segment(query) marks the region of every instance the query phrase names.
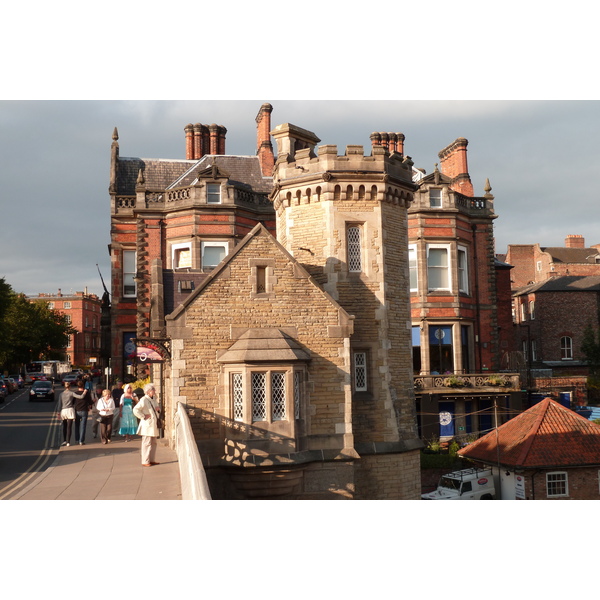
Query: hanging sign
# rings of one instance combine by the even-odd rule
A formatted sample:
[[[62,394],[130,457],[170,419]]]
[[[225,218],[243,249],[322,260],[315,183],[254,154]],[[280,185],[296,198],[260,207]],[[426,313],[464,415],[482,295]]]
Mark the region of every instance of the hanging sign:
[[[136,349],[136,357],[139,362],[144,363],[158,363],[163,362],[163,358],[158,352],[155,348],[148,346],[138,346]]]

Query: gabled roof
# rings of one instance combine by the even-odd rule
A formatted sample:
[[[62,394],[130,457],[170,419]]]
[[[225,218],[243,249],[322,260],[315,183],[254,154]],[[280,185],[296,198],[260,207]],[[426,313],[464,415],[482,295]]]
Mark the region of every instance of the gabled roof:
[[[505,467],[530,469],[535,468],[552,468],[600,465],[600,427],[550,398],[546,398],[537,404],[459,451],[461,456],[488,464],[500,464]]]
[[[514,294],[516,296],[536,292],[579,292],[583,291],[592,292],[600,292],[600,276],[562,276],[558,277],[552,277],[544,281],[519,288]]]
[[[322,295],[338,312],[340,321],[347,322],[352,322],[355,317],[351,317],[341,305],[327,292],[318,283],[308,272],[260,222],[247,234],[233,250],[219,263],[187,298],[183,303],[179,304],[172,313],[166,316],[166,321],[173,321],[183,314],[191,304],[195,302],[197,297],[201,295],[205,289],[227,269],[229,265],[243,250],[247,246],[252,243],[253,239],[263,235],[273,247],[273,251],[282,253],[294,267],[298,276],[302,277]]]

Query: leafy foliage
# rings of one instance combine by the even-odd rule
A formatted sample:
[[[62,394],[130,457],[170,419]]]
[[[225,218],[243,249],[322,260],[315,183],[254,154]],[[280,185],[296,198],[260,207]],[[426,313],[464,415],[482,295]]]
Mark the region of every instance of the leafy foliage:
[[[589,366],[591,375],[600,375],[600,332],[596,332],[589,323],[585,328],[581,347],[581,351],[585,356],[586,361]]]
[[[14,366],[40,359],[48,360],[62,358],[61,354],[62,350],[68,344],[68,336],[76,332],[68,321],[66,316],[49,308],[48,302],[41,300],[30,302],[25,295],[15,293],[2,277],[0,281],[0,364],[7,366]]]

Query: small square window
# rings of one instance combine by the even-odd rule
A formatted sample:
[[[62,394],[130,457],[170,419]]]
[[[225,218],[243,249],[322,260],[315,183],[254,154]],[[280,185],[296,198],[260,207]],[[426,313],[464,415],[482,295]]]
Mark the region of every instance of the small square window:
[[[429,192],[430,202],[430,207],[437,208],[442,207],[442,189],[438,188],[430,188]]]
[[[220,184],[207,184],[207,203],[212,204],[221,204],[221,188]]]

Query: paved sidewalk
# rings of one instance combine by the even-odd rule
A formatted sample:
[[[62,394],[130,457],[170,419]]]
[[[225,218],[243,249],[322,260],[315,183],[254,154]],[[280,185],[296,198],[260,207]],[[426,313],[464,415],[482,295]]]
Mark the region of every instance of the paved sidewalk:
[[[99,437],[92,438],[92,421],[89,417],[85,445],[75,444],[71,439],[71,445],[61,447],[53,464],[38,478],[24,490],[11,498],[21,500],[181,500],[181,488],[177,455],[159,438],[156,459],[160,464],[150,467],[142,467],[140,453],[141,437],[136,435],[131,442],[126,442],[124,437],[115,436],[110,444],[103,445]]]

